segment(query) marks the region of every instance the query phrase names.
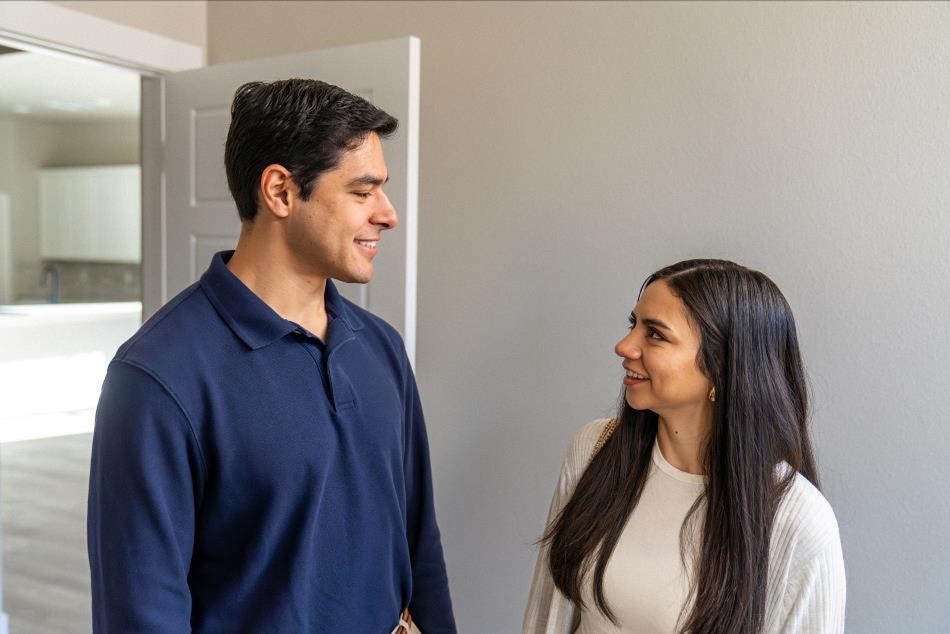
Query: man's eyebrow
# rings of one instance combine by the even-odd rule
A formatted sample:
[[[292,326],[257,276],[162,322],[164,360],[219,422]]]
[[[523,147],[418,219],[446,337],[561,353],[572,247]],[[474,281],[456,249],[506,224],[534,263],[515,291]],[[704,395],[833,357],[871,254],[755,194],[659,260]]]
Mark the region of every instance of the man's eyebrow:
[[[652,327],[670,332],[674,330],[663,322],[654,318],[646,318],[640,319],[636,316],[635,312],[631,311],[630,315],[633,320],[641,322],[646,325]]]
[[[389,177],[388,176],[384,179],[374,175],[367,174],[353,179],[347,183],[347,187],[358,186],[379,186],[383,185],[389,181]]]

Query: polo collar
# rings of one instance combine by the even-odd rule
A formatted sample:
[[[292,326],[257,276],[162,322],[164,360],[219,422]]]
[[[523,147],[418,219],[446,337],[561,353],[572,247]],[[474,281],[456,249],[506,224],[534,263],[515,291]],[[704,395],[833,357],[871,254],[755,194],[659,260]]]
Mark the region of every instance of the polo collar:
[[[282,317],[255,294],[227,268],[227,263],[233,254],[234,250],[218,252],[214,255],[207,271],[202,275],[199,284],[219,314],[229,327],[246,345],[255,350],[265,347],[298,329],[298,325]],[[325,302],[329,322],[333,327],[328,329],[328,339],[335,339],[338,330],[336,320],[346,333],[340,333],[343,337],[363,327],[362,319],[347,305],[331,280],[326,281]]]

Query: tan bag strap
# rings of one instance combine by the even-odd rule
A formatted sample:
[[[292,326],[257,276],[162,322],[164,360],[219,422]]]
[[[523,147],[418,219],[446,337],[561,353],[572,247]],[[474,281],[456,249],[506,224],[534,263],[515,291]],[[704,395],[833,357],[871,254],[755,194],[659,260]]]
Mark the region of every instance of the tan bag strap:
[[[611,437],[618,426],[618,420],[614,418],[608,421],[594,445],[590,458],[592,460]]]

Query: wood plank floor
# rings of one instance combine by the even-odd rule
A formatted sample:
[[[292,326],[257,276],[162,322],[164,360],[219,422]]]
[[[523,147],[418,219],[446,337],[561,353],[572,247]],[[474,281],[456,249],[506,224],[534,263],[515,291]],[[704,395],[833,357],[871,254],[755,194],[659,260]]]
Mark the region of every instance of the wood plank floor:
[[[80,634],[91,632],[90,585],[85,535],[86,503],[92,434],[79,434],[52,438],[0,444],[0,509],[3,521],[3,574],[4,608],[10,618],[10,634]]]

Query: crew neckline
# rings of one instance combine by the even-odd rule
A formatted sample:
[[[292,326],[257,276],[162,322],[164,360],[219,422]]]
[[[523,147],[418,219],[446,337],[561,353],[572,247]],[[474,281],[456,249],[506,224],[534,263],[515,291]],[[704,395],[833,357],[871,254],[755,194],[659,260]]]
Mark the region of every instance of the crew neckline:
[[[704,485],[706,481],[706,476],[704,475],[690,473],[680,470],[669,463],[662,454],[657,441],[655,441],[652,455],[654,464],[667,475],[675,479],[686,483]]]

